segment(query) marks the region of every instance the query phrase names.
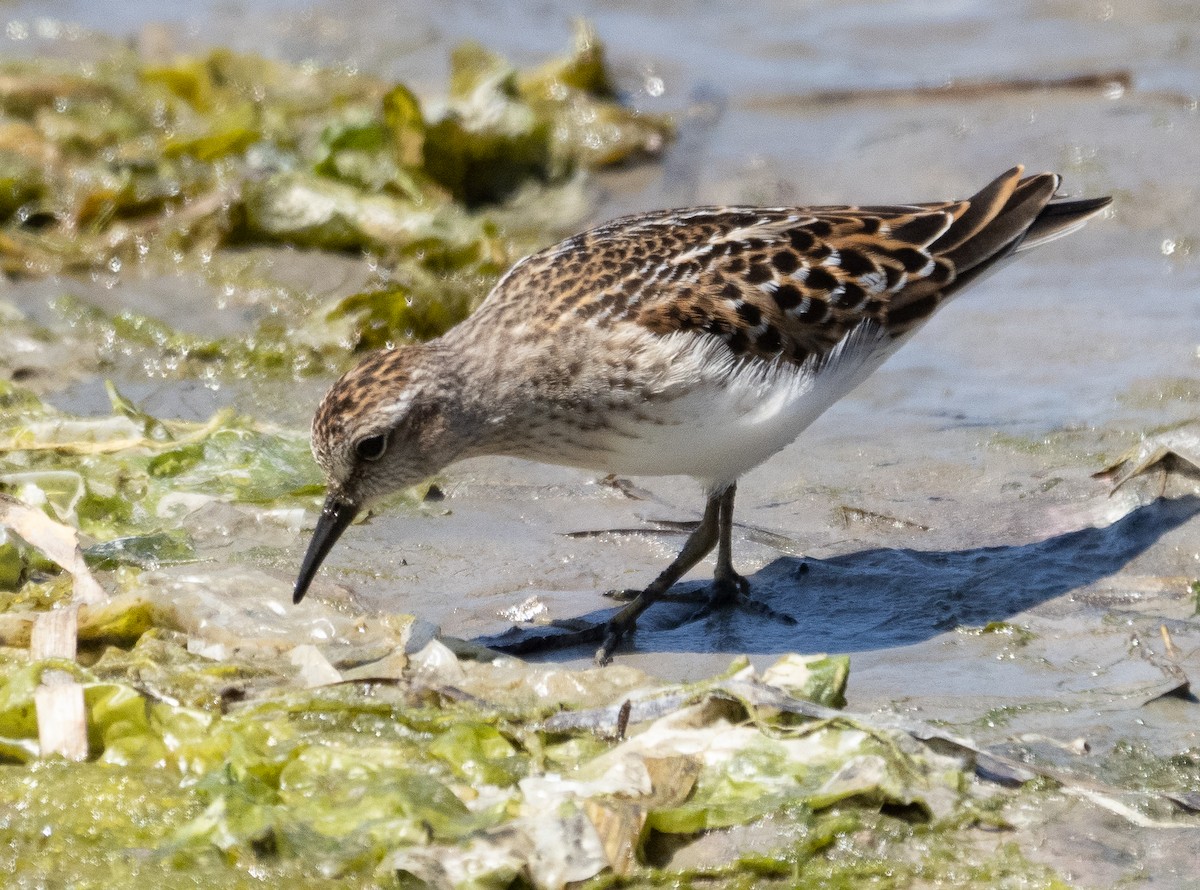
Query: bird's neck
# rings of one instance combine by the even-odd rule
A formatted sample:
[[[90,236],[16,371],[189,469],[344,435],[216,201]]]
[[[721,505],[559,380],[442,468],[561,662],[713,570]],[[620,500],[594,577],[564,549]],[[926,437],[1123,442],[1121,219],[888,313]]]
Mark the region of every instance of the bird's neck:
[[[419,350],[420,402],[436,406],[438,416],[433,421],[437,428],[437,449],[448,463],[463,458],[496,452],[492,443],[497,423],[497,392],[491,376],[479,372],[470,362],[471,352],[448,335],[414,347]]]
[[[424,365],[429,386],[437,388],[445,418],[446,448],[454,450],[452,460],[485,455],[522,453],[522,444],[528,429],[530,412],[539,410],[531,403],[529,389],[521,384],[529,376],[515,347],[464,323],[442,337],[424,344]]]

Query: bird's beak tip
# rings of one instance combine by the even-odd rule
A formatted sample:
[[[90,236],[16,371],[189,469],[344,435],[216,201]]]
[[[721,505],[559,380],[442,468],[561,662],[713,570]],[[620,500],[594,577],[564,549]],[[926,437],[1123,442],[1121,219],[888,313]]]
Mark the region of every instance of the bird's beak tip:
[[[293,603],[297,604],[301,602],[324,559],[343,532],[351,523],[359,510],[355,504],[334,495],[329,495],[326,499],[302,562],[293,591]]]

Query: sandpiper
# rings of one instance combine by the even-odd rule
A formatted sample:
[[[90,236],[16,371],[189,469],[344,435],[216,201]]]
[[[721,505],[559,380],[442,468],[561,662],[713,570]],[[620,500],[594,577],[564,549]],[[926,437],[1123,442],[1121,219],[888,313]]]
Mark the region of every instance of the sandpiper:
[[[700,207],[619,218],[520,260],[499,282],[474,314],[436,340],[372,353],[334,384],[321,402],[312,425],[312,449],[327,478],[327,496],[299,573],[293,600],[299,602],[333,544],[367,503],[433,475],[455,460],[486,454],[507,455],[625,475],[690,475],[700,482],[708,498],[703,517],[675,560],[603,627],[596,659],[603,665],[642,612],[716,546],[713,597],[718,601],[746,599],[749,585],[733,568],[730,546],[737,479],[790,443],[827,408],[865,379],[952,295],[1009,255],[1071,233],[1110,203],[1110,198],[1055,200],[1060,177],[1046,172],[1023,178],[1016,166],[966,200],[890,206]]]

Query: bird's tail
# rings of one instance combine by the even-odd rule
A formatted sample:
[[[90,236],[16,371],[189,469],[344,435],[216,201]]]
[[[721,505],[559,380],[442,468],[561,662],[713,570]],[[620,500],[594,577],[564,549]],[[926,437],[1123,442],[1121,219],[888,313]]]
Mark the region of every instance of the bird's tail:
[[[957,273],[951,289],[956,290],[973,280],[998,260],[1014,252],[1041,245],[1075,231],[1112,202],[1110,197],[1057,200],[1053,199],[1062,179],[1057,174],[1041,173],[1022,178],[1023,168],[1018,165],[1000,176],[967,201],[967,208],[941,236],[928,246],[932,252],[945,257],[953,263]]]
[[[1053,200],[1046,204],[1015,248],[1016,251],[1032,248],[1070,234],[1084,226],[1087,221],[1111,204],[1113,198],[1107,196],[1098,198],[1082,199]]]

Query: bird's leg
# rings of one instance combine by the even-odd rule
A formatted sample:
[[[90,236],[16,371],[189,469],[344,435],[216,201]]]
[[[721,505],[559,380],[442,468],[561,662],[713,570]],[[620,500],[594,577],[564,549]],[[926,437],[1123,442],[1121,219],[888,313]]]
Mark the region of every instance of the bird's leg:
[[[749,599],[749,582],[733,569],[731,552],[735,485],[730,486],[709,496],[702,519],[688,538],[676,559],[648,586],[606,623],[578,627],[556,622],[555,632],[489,642],[490,647],[514,654],[528,654],[602,640],[594,658],[599,665],[607,664],[622,638],[635,628],[637,619],[653,603],[663,598],[674,583],[717,546],[718,552],[711,595],[707,602],[682,623],[688,623],[726,606],[735,605],[762,616],[788,624],[797,624],[796,619]]]
[[[733,521],[733,508],[736,486],[732,485],[720,495],[718,518],[718,548],[713,584],[709,601],[687,620],[693,621],[710,614],[715,610],[732,606],[741,607],[752,613],[784,624],[793,625],[798,623],[794,617],[777,611],[769,606],[750,598],[750,586],[748,580],[735,571],[732,564],[732,549],[731,544]]]
[[[710,611],[715,606],[728,605],[745,599],[749,592],[749,583],[733,569],[731,540],[733,523],[733,505],[737,484],[732,484],[720,494],[717,510],[717,559],[714,574],[714,584],[707,597],[700,592],[671,596],[672,601],[692,601],[704,604],[704,612]],[[643,594],[640,589],[606,591],[604,596],[625,601],[634,601]],[[693,533],[699,529],[708,518],[696,524]],[[666,599],[665,590],[659,599]],[[713,503],[710,497],[709,506]]]
[[[713,573],[713,593],[708,602],[692,619],[700,618],[704,614],[725,606],[739,606],[750,612],[781,624],[798,624],[797,620],[762,603],[750,599],[750,582],[733,570],[733,495],[738,486],[729,486],[721,496],[721,508],[718,517],[718,539],[716,543],[716,569]]]
[[[676,559],[630,603],[608,622],[603,641],[595,656],[596,664],[603,665],[609,663],[613,651],[623,636],[634,628],[641,613],[670,588],[677,580],[710,552],[721,537],[720,529],[722,506],[728,497],[729,511],[731,515],[734,485],[723,491],[709,495],[702,521],[688,538]],[[726,528],[724,548],[728,548],[729,530]]]
[[[733,484],[720,494],[718,513],[718,531],[717,556],[714,574],[714,582],[710,606],[716,606],[745,601],[749,594],[749,582],[734,570],[732,562],[732,547],[733,507],[737,484]]]

